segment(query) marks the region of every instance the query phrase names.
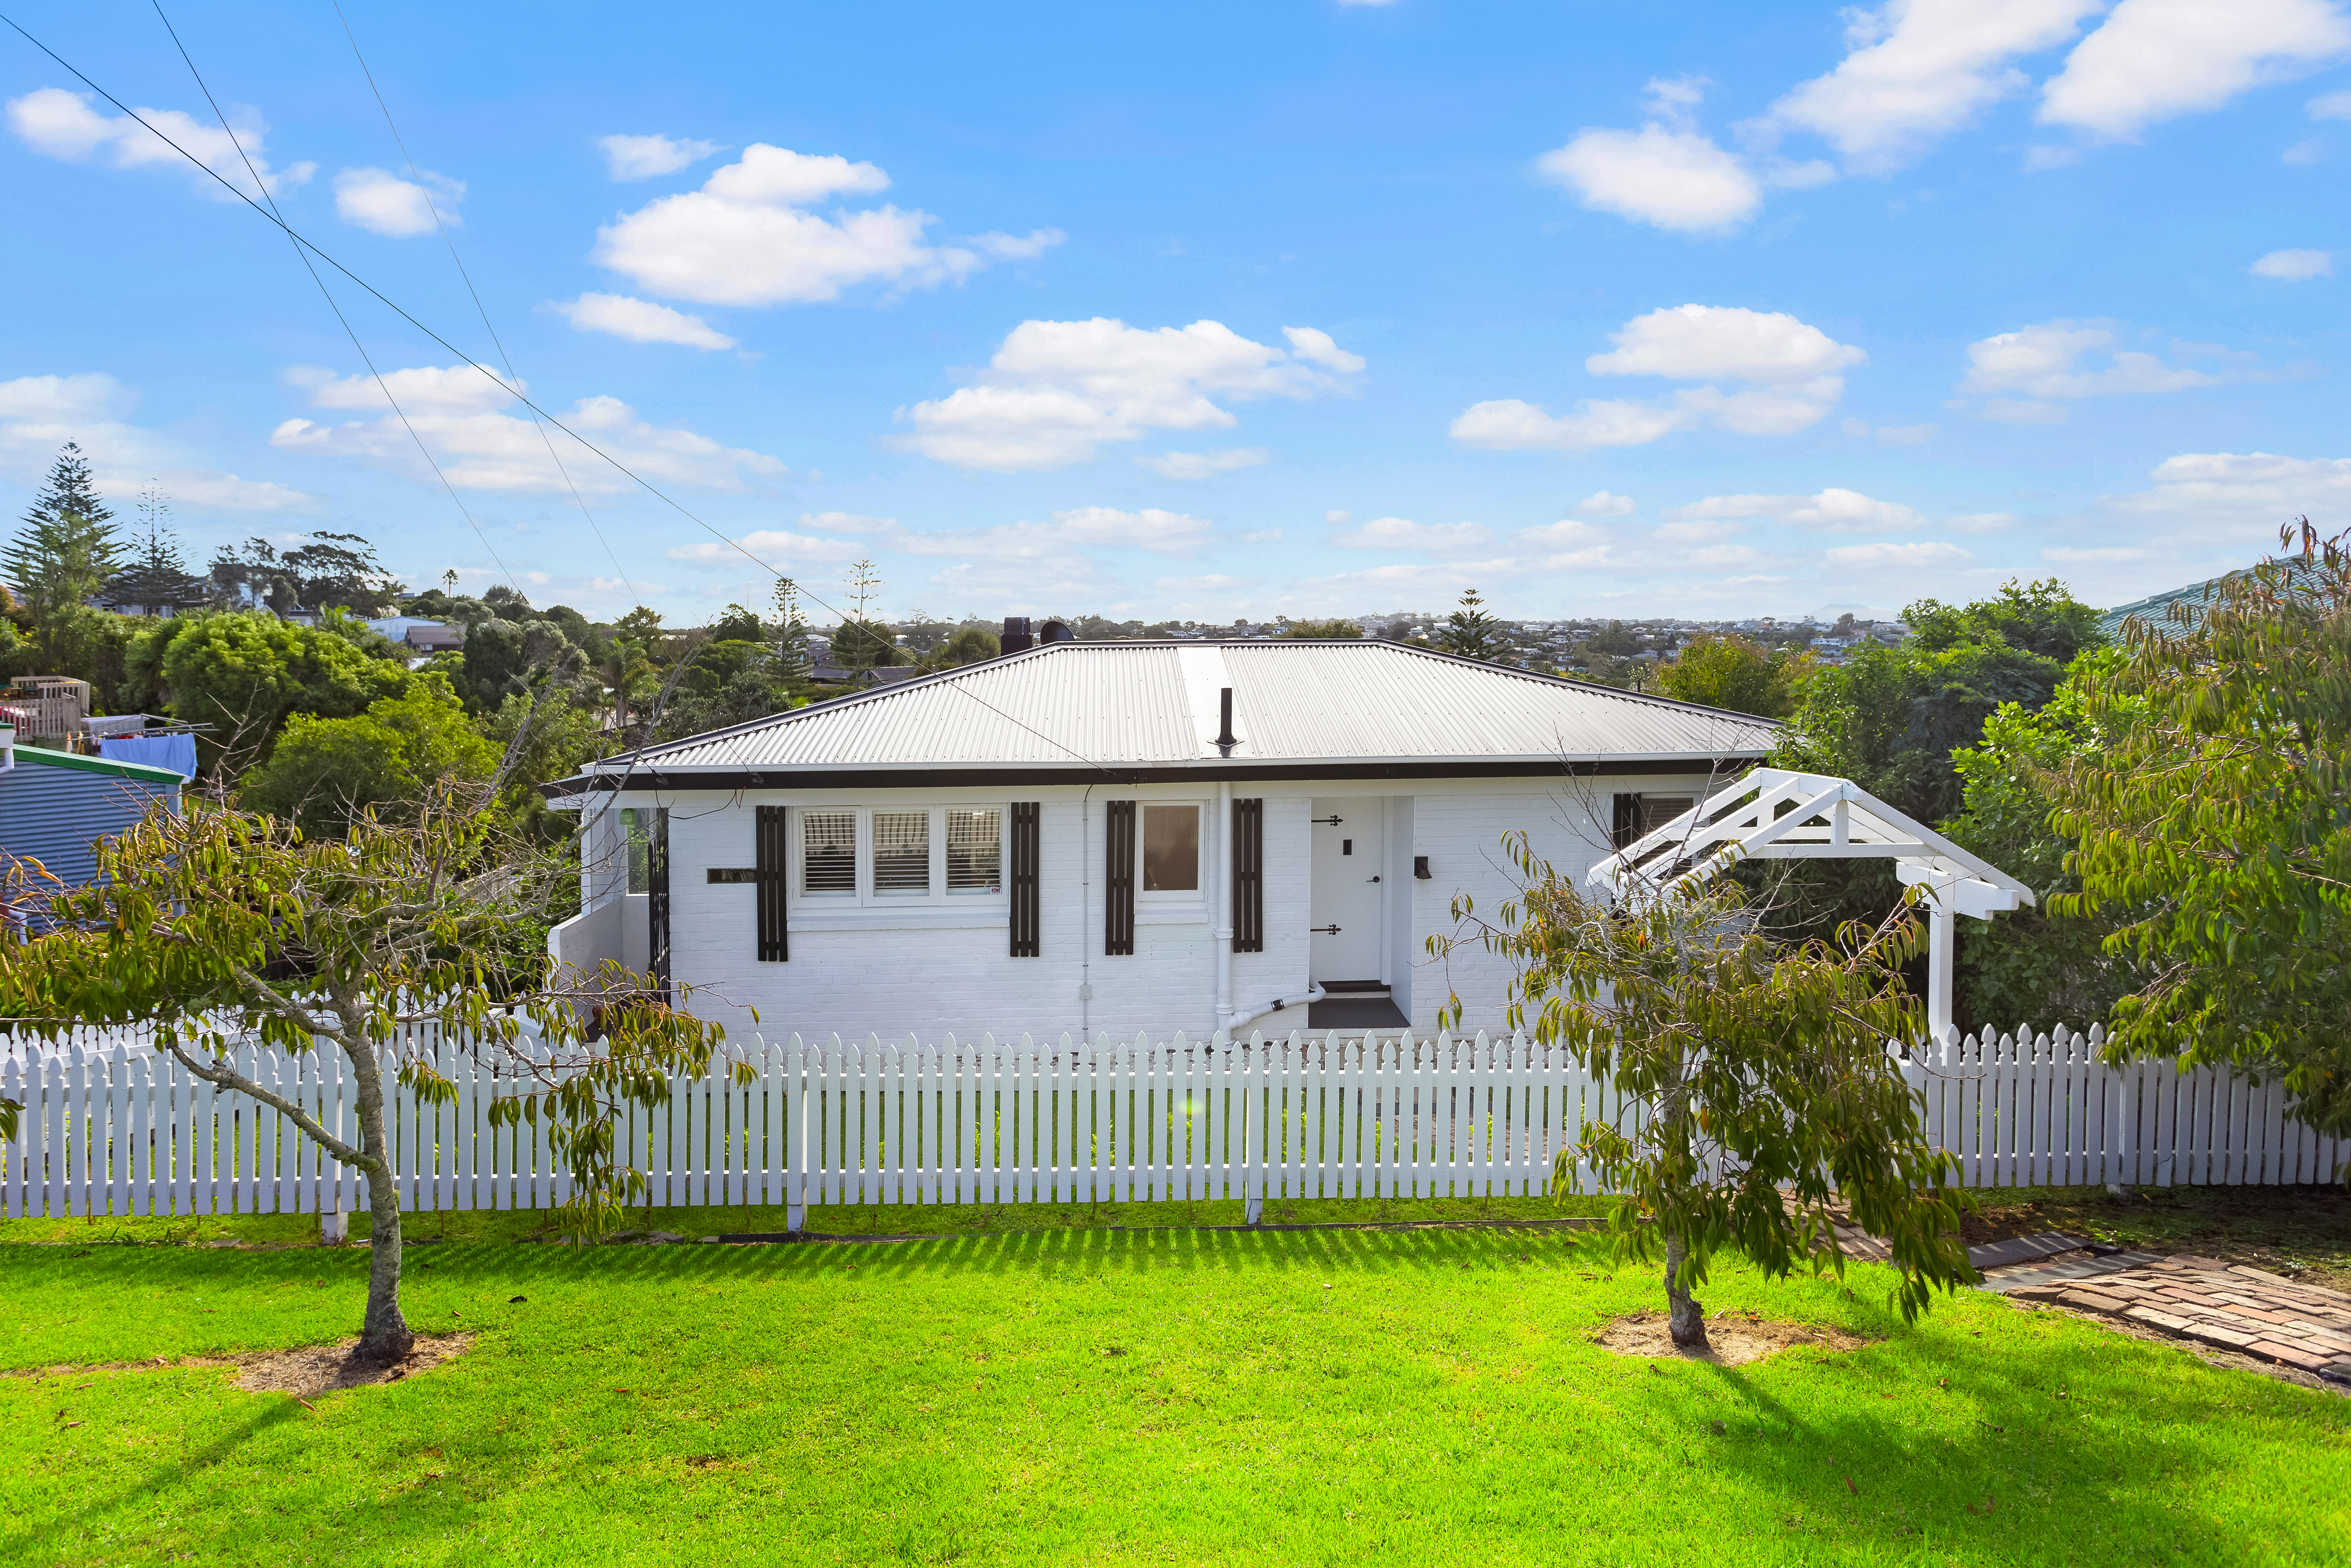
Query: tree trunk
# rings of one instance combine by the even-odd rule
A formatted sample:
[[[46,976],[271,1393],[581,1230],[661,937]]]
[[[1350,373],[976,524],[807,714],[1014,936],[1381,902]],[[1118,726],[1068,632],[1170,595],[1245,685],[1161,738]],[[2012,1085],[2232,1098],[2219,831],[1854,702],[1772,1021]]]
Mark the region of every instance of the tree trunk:
[[[1688,1254],[1682,1238],[1677,1233],[1667,1233],[1667,1267],[1665,1281],[1670,1307],[1670,1335],[1677,1348],[1703,1351],[1710,1348],[1705,1324],[1703,1304],[1695,1300],[1681,1274]]]
[[[368,1299],[357,1355],[364,1360],[386,1364],[402,1359],[411,1352],[415,1337],[400,1309],[399,1290],[402,1268],[402,1228],[397,1186],[392,1178],[381,1073],[372,1051],[363,1044],[355,1050],[346,1045],[346,1053],[353,1064],[358,1091],[357,1104],[362,1151],[375,1163],[369,1175],[371,1250]]]

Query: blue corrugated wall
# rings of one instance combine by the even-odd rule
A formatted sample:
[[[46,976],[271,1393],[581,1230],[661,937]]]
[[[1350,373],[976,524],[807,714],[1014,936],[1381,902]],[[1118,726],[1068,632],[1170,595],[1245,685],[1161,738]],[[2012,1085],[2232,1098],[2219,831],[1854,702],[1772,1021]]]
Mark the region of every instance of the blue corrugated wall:
[[[94,841],[119,833],[139,820],[159,795],[178,803],[178,783],[162,784],[33,760],[19,747],[15,768],[0,773],[0,852],[20,858],[37,859],[67,883],[79,885],[95,875]]]

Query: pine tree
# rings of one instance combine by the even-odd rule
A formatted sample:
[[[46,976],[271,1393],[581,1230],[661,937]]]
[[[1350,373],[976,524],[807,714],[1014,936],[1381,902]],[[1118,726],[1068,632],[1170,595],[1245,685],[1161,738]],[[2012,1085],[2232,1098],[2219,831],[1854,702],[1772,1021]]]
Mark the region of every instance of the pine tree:
[[[169,499],[152,483],[140,497],[141,532],[132,538],[129,561],[107,580],[103,596],[107,604],[152,615],[168,614],[183,607],[204,604],[210,597],[210,581],[187,572],[175,530],[171,528]]]
[[[37,622],[45,622],[59,612],[80,607],[113,574],[120,549],[118,530],[94,487],[88,463],[75,443],[63,446],[45,486],[26,516],[24,528],[0,557],[0,566]]]
[[[1438,647],[1460,657],[1491,662],[1509,650],[1510,643],[1500,622],[1486,611],[1479,592],[1473,588],[1464,591],[1458,609],[1452,612],[1436,636]]]
[[[812,669],[807,647],[808,627],[799,605],[797,586],[790,578],[778,577],[773,594],[778,612],[777,675],[796,695],[811,678]]]

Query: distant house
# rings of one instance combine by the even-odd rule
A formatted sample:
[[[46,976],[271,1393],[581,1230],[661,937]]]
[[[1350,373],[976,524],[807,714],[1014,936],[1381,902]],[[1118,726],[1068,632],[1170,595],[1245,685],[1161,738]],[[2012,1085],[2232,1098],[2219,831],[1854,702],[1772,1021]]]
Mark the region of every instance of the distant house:
[[[2217,578],[2196,582],[2105,611],[2097,623],[2099,631],[2109,639],[2120,639],[2128,622],[2136,620],[2156,629],[2174,632],[2200,626],[2205,606],[2225,578]],[[2299,564],[2289,561],[2284,567],[2289,584],[2300,582],[2306,574]],[[2172,615],[2175,605],[2185,613],[2185,626]]]
[[[584,971],[609,957],[695,988],[692,1010],[764,1035],[1120,1030],[1431,1028],[1457,988],[1470,1029],[1502,1028],[1508,967],[1472,943],[1438,967],[1425,939],[1454,930],[1457,895],[1492,916],[1516,884],[1500,837],[1516,829],[1572,883],[1618,846],[1687,808],[1712,778],[1742,771],[1771,751],[1776,727],[1765,720],[1377,640],[1059,643],[603,760],[548,788],[556,804],[584,818],[582,914],[550,935],[551,952]]]
[[[371,620],[365,622],[373,630],[391,640],[424,653],[463,648],[466,629],[461,624],[452,624],[413,617],[397,616]]]
[[[16,744],[13,730],[0,724],[0,869],[12,869],[18,862],[36,861],[68,885],[86,884],[96,874],[95,844],[134,825],[159,800],[178,810],[183,781],[181,773],[170,768]]]

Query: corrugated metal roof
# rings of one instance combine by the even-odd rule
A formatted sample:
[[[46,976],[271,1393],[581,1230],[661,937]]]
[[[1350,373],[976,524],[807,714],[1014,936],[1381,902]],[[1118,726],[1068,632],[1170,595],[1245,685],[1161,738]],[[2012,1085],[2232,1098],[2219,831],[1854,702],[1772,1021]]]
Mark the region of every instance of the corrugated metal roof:
[[[637,765],[671,779],[694,770],[841,769],[1218,763],[1217,693],[1235,691],[1235,763],[1646,760],[1755,756],[1770,751],[1776,726],[1763,719],[1484,664],[1381,640],[1218,644],[1134,643],[1057,644],[648,749]]]
[[[170,770],[76,756],[59,761],[61,755],[19,745],[15,749],[17,767],[0,774],[0,855],[38,860],[68,884],[84,884],[97,873],[93,845],[100,838],[120,834],[138,821],[157,798],[177,802],[183,780]]]

